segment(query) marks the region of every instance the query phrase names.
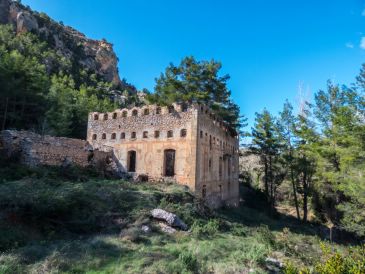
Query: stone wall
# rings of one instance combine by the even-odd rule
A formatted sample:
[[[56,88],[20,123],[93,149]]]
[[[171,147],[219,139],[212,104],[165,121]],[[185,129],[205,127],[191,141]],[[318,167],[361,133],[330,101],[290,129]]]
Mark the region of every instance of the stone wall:
[[[239,201],[239,166],[238,162],[239,156],[239,141],[238,136],[232,136],[229,130],[219,118],[215,116],[209,108],[204,106],[200,106],[198,118],[198,130],[197,171],[196,189],[199,194],[206,199],[211,206],[216,207],[223,203],[232,206],[237,206]]]
[[[32,167],[45,165],[50,166],[60,166],[64,164],[74,164],[78,166],[84,167],[88,166],[95,155],[100,159],[109,155],[105,152],[95,153],[87,141],[60,137],[43,136],[27,131],[21,131],[5,130],[0,133],[0,149],[5,156],[17,158],[21,163]]]
[[[198,104],[189,105],[173,104],[172,107],[160,107],[153,105],[146,106],[141,108],[123,109],[108,113],[90,113],[88,127],[88,140],[93,147],[98,148],[105,147],[112,148],[123,170],[129,173],[130,152],[136,152],[136,166],[132,173],[145,174],[150,178],[157,179],[164,179],[166,172],[166,150],[173,150],[175,154],[175,173],[172,179],[181,184],[187,185],[206,200],[211,207],[218,207],[224,203],[234,206],[238,205],[239,196],[238,183],[239,170],[238,159],[239,140],[237,136],[232,136],[231,131],[212,112],[209,108]],[[158,132],[158,137],[154,134]]]
[[[101,147],[112,147],[123,171],[128,172],[129,152],[134,151],[136,154],[136,165],[134,173],[147,175],[151,179],[158,180],[166,178],[165,152],[169,150],[175,151],[175,174],[171,179],[183,184],[188,185],[193,191],[195,188],[195,176],[196,132],[197,127],[196,122],[197,109],[192,106],[189,107],[176,104],[171,108],[154,106],[150,105],[142,108],[124,109],[109,113],[92,113],[89,115],[88,132],[88,140],[94,148],[104,149]]]

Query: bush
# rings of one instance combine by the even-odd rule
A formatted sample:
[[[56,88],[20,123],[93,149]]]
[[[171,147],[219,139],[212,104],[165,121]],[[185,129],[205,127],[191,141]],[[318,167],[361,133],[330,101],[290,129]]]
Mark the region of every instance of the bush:
[[[321,247],[323,254],[321,261],[317,263],[315,267],[315,271],[322,274],[341,274],[345,273],[352,274],[361,274],[365,273],[365,245],[359,247],[351,248],[347,255],[342,255],[336,251],[332,251],[330,246],[328,246],[322,243]]]
[[[197,272],[198,270],[198,264],[197,259],[195,255],[188,251],[184,251],[180,253],[178,258],[179,260],[187,270],[193,272]]]
[[[257,228],[258,239],[263,243],[268,245],[274,247],[276,243],[275,238],[275,236],[268,227],[267,225],[261,225],[261,226]]]
[[[208,223],[203,224],[203,223],[199,221],[195,221],[192,226],[192,232],[195,237],[210,237],[216,235],[219,231],[219,221],[215,219],[212,219],[207,222]]]

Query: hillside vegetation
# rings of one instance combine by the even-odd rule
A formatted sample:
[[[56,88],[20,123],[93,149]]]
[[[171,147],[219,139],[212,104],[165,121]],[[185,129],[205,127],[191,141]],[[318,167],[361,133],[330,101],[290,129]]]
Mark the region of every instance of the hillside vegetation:
[[[330,253],[326,255],[321,249],[321,244],[326,245],[319,236],[320,225],[304,225],[289,217],[283,216],[272,219],[259,208],[266,205],[257,202],[261,194],[248,187],[241,186],[242,197],[250,197],[236,209],[209,210],[183,186],[166,183],[132,183],[120,180],[109,180],[101,178],[87,170],[72,168],[66,170],[49,168],[32,170],[22,167],[9,164],[1,166],[0,198],[0,214],[1,218],[0,233],[0,273],[244,273],[250,270],[254,273],[267,273],[271,267],[266,258],[274,258],[286,264],[288,273],[295,273],[294,267],[314,269],[320,261],[321,256],[333,257],[332,253],[335,249],[340,257],[350,251],[347,246],[332,243]],[[150,209],[161,208],[177,214],[190,228],[189,232],[178,231],[172,235],[162,232],[158,223],[150,218]],[[151,226],[151,231],[145,234],[141,229],[143,225]],[[364,263],[364,258],[356,257],[360,263]],[[333,273],[326,271],[317,273]]]

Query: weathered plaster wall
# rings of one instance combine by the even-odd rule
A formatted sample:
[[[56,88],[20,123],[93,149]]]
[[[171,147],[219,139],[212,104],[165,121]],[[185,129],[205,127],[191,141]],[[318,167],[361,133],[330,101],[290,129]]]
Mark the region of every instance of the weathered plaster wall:
[[[154,179],[164,178],[164,150],[171,149],[176,150],[175,173],[174,179],[179,183],[188,185],[194,191],[205,198],[212,207],[219,207],[223,202],[232,205],[238,205],[239,194],[238,187],[238,176],[239,172],[238,161],[238,150],[239,142],[237,137],[233,137],[220,121],[204,106],[196,104],[190,105],[187,109],[175,103],[173,112],[166,107],[160,109],[156,106],[151,105],[142,108],[124,109],[109,113],[90,113],[88,127],[88,141],[96,148],[107,147],[112,148],[123,169],[128,172],[128,151],[136,151],[136,174],[145,174]],[[181,130],[186,130],[186,136],[181,137]],[[173,137],[168,137],[168,131],[173,131]],[[157,139],[154,134],[157,130],[160,134]]]
[[[222,202],[234,206],[238,205],[239,199],[238,178],[239,174],[238,155],[239,142],[238,138],[230,135],[227,129],[207,107],[200,106],[198,116],[198,124],[197,167],[197,177],[196,188],[198,193],[204,197],[213,206],[219,206]]]
[[[158,115],[157,106],[150,106],[142,108],[126,109],[119,110],[107,114],[108,119],[104,120],[104,114],[100,113],[92,113],[89,115],[88,132],[88,140],[95,148],[103,146],[114,147],[114,153],[125,171],[128,169],[128,151],[136,151],[136,173],[141,174],[145,174],[154,179],[159,179],[165,176],[164,161],[164,151],[171,149],[176,151],[175,168],[175,175],[173,179],[182,184],[188,185],[193,190],[195,190],[195,174],[197,113],[197,109],[192,106],[183,111],[180,105],[174,104],[174,110],[169,113],[168,107],[162,107]],[[186,136],[181,136],[182,130],[186,130]],[[168,131],[172,131],[172,137],[168,137]],[[155,132],[159,132],[159,136],[155,137]],[[133,138],[132,133],[137,135]],[[148,115],[146,112],[148,108]]]

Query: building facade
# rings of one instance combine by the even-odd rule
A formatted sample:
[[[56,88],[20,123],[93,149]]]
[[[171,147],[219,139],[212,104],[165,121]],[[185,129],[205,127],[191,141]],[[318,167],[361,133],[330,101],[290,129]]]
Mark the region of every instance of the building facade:
[[[218,207],[224,204],[232,206],[238,205],[239,197],[238,181],[239,167],[239,141],[237,136],[233,136],[228,129],[206,106],[195,104],[188,105],[182,104],[174,104],[168,107],[161,107],[154,105],[150,105],[139,108],[123,109],[108,113],[100,113],[94,112],[89,114],[87,139],[94,148],[112,148],[122,170],[129,173],[147,175],[150,180],[159,180],[167,177],[181,184],[186,185],[193,191],[204,199],[211,207]]]

